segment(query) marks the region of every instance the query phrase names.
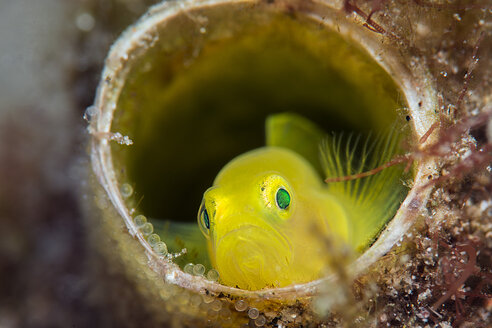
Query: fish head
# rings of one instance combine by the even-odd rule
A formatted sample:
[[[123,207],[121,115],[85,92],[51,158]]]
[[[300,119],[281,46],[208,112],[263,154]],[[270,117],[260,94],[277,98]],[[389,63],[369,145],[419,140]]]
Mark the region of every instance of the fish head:
[[[208,240],[209,254],[213,265],[219,272],[223,283],[229,285],[252,290],[267,287],[278,287],[287,285],[298,280],[295,276],[293,266],[299,262],[299,249],[309,249],[301,230],[306,228],[309,219],[316,219],[322,211],[313,203],[322,186],[322,181],[317,173],[304,158],[287,149],[274,147],[263,147],[238,156],[224,167],[214,181],[214,185],[205,192],[198,215],[198,222],[203,233]]]

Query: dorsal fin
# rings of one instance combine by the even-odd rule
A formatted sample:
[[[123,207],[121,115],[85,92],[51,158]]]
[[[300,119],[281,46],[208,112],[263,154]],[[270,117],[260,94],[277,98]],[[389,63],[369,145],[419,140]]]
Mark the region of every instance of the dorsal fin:
[[[353,245],[359,252],[370,245],[387,222],[394,216],[406,193],[406,188],[402,182],[404,169],[401,165],[384,169],[380,172],[370,176],[349,181],[328,183],[328,187],[331,193],[342,199],[350,214],[353,223],[352,238]],[[320,147],[321,161],[327,178],[347,176],[367,171],[378,167],[390,161],[398,152],[398,146],[401,139],[394,127],[390,132],[378,137],[367,136],[363,139],[360,135],[356,137],[352,134],[345,136],[343,134],[325,138]]]
[[[302,116],[292,113],[281,113],[269,116],[266,120],[266,145],[287,148],[297,153],[307,159],[310,163],[318,172],[321,176],[325,175],[319,160],[319,146],[326,134],[315,124]]]

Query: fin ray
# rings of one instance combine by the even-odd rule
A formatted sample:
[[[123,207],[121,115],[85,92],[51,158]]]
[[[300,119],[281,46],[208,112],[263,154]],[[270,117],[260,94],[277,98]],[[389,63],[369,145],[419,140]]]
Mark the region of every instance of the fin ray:
[[[403,199],[406,189],[400,180],[403,176],[403,168],[394,166],[383,170],[371,176],[347,181],[330,183],[327,188],[334,194],[341,197],[348,208],[354,225],[352,238],[354,246],[359,250],[368,247],[381,229],[393,216]],[[320,145],[320,152],[321,162],[327,178],[346,176],[361,173],[378,167],[390,161],[398,152],[398,147],[400,140],[395,127],[388,132],[378,137],[367,136],[363,142],[361,142],[362,135],[355,136],[353,134],[346,136],[342,134],[335,136],[327,136]]]

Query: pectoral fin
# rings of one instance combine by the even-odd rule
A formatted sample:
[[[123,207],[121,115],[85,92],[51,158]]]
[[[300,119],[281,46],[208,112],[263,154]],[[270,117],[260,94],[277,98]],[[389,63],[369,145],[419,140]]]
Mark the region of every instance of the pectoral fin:
[[[343,201],[350,214],[350,220],[352,227],[352,243],[357,250],[361,251],[370,246],[384,226],[395,214],[406,194],[407,189],[402,182],[404,178],[404,167],[400,165],[387,168],[373,175],[348,181],[338,182],[332,182],[328,184],[329,190]],[[374,169],[392,160],[398,153],[398,146],[402,136],[394,128],[388,133],[379,137],[359,137],[338,135],[324,140],[321,147],[321,157],[324,170],[327,178],[340,177],[356,174]]]
[[[153,219],[152,222],[155,231],[166,244],[170,253],[179,253],[185,247],[187,250],[186,254],[175,259],[174,262],[181,266],[187,263],[202,264],[207,268],[211,268],[207,250],[207,242],[196,223],[186,223],[174,222],[166,220]]]

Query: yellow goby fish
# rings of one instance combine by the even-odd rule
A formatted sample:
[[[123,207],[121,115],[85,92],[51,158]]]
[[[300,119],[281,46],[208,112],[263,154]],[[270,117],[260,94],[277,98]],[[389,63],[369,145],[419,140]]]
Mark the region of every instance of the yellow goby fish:
[[[351,138],[330,138],[311,122],[295,114],[277,114],[267,119],[267,146],[240,155],[227,164],[219,173],[212,186],[205,192],[198,215],[199,226],[206,238],[211,263],[220,275],[222,284],[253,290],[269,287],[280,287],[313,280],[323,275],[331,249],[327,245],[338,247],[349,246],[356,251],[361,251],[369,246],[383,226],[394,214],[404,194],[405,189],[400,182],[401,169],[392,168],[365,179],[340,183],[326,184],[320,176],[322,172],[328,177],[352,174],[376,167],[388,160],[395,154],[397,142],[394,135],[361,145]],[[369,153],[378,153],[374,157]]]

